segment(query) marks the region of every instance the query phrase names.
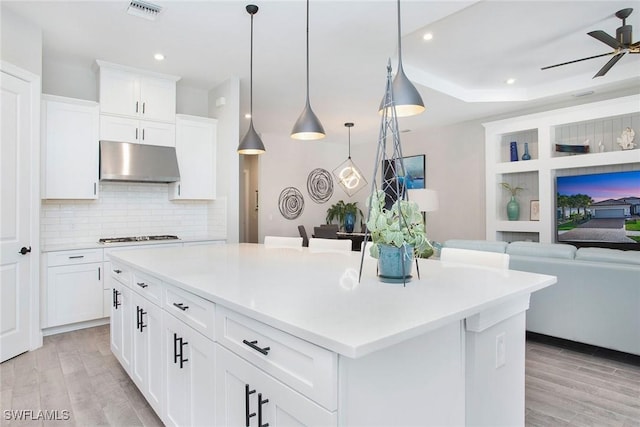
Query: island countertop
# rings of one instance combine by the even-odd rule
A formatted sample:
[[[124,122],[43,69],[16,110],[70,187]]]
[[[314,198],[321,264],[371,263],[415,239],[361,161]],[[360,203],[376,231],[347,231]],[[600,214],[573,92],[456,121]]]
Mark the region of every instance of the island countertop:
[[[467,266],[426,259],[419,259],[421,279],[417,279],[414,264],[413,279],[405,285],[380,282],[376,275],[376,260],[365,256],[361,281],[357,282],[362,253],[315,253],[307,249],[268,248],[258,244],[229,244],[188,247],[159,248],[130,251],[123,250],[109,255],[113,260],[128,265],[212,302],[231,309],[347,357],[357,358],[428,332],[556,283],[555,276],[516,271]]]

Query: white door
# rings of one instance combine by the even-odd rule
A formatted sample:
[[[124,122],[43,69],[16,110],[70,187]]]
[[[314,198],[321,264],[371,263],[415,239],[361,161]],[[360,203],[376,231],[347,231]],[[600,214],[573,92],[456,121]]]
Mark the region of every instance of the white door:
[[[31,130],[30,116],[31,112],[30,84],[2,71],[1,82],[0,193],[1,198],[0,213],[0,363],[28,350],[30,343],[29,313],[30,295],[30,257],[38,255],[26,252],[30,247],[30,222],[31,172],[30,168]],[[20,253],[23,246],[25,254]]]

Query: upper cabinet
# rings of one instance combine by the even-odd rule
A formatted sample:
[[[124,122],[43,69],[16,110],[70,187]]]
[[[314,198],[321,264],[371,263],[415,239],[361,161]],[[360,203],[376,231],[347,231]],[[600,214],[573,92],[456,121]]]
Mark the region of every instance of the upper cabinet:
[[[42,120],[42,163],[43,167],[42,180],[42,199],[98,199],[98,169],[99,155],[98,151],[99,129],[99,105],[95,102],[48,95],[43,95],[41,116]]]
[[[216,198],[216,145],[217,119],[184,115],[176,115],[176,151],[180,176],[180,181],[169,184],[169,198],[173,200],[177,199],[212,200]]]
[[[97,61],[100,68],[99,81],[99,93],[101,114],[108,114],[140,119],[170,122],[175,122],[176,105],[176,84],[178,77],[147,72],[102,61]]]

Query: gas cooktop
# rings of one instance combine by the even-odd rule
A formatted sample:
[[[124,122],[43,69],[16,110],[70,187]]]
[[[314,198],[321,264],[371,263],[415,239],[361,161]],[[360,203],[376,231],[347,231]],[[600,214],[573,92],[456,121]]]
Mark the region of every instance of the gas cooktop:
[[[154,236],[144,236],[122,237],[117,237],[103,238],[99,239],[99,243],[115,243],[134,242],[157,241],[171,240],[175,240],[179,239],[178,236],[172,235],[156,235]]]

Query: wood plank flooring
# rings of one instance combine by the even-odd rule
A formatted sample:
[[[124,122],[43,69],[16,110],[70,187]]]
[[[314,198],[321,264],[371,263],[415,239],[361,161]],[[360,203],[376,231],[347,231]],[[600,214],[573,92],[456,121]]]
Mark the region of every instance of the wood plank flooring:
[[[162,426],[161,422],[110,351],[109,329],[107,325],[46,337],[43,347],[0,364],[0,390],[1,426]],[[527,342],[526,365],[526,427],[585,426],[599,426],[640,427],[640,357],[529,334]],[[69,419],[58,421],[8,421],[4,410],[57,410],[60,418],[69,410]]]

